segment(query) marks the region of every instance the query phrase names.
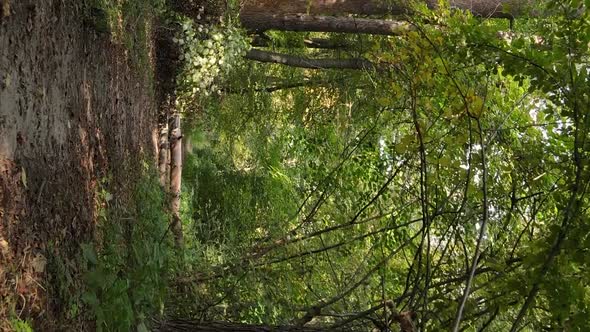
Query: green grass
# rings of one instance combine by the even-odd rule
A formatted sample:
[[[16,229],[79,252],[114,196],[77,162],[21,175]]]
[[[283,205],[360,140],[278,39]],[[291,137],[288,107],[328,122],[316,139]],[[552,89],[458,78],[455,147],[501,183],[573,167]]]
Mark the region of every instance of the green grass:
[[[147,68],[144,66],[149,65],[149,57],[150,39],[153,23],[153,19],[164,11],[164,0],[87,0],[86,13],[86,21],[97,33],[108,33],[113,43],[124,46],[130,59],[139,68]]]
[[[11,323],[11,328],[12,328],[14,332],[33,332],[33,330],[27,321],[23,321],[23,320],[16,318],[17,319],[13,319],[9,322]]]
[[[83,284],[79,277],[81,272],[77,262],[68,261],[57,255],[48,255],[48,262],[47,266],[49,274],[52,276],[50,282],[52,290],[52,296],[55,300],[63,309],[63,315],[61,323],[65,325],[78,319],[81,312],[82,303],[79,291]],[[55,247],[52,243],[50,243],[48,252],[55,252]]]
[[[92,319],[96,319],[96,331],[147,331],[150,318],[162,312],[168,277],[166,272],[172,250],[166,236],[169,219],[164,209],[165,197],[153,172],[147,170],[134,191],[132,207],[124,206],[103,187],[99,193],[99,221],[96,243],[86,243],[81,245],[81,263],[85,270],[84,276],[85,290],[81,295],[82,301],[88,310]]]

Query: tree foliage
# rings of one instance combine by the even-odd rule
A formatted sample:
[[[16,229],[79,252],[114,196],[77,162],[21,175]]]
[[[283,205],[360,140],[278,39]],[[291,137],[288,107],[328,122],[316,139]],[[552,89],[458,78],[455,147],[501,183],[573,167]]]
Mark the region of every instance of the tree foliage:
[[[402,312],[415,314],[414,323],[419,330],[492,331],[589,330],[588,210],[590,102],[589,55],[590,31],[588,1],[562,0],[537,4],[541,16],[517,18],[511,25],[507,20],[476,17],[472,13],[441,6],[435,9],[415,5],[412,15],[404,18],[412,29],[398,36],[270,31],[263,36],[268,51],[291,57],[346,60],[360,59],[375,65],[344,69],[297,68],[284,63],[242,62],[227,74],[221,96],[205,99],[190,138],[194,145],[185,169],[184,224],[188,227],[186,257],[189,264],[181,279],[185,306],[173,313],[184,318],[240,321],[254,324],[316,326],[354,330],[397,329]],[[310,48],[309,40],[327,40],[344,48]]]

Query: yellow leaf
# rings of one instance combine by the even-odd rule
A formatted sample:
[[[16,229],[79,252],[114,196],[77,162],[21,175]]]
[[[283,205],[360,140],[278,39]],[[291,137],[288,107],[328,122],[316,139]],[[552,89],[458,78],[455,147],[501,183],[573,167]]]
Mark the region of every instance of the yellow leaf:
[[[390,99],[386,97],[381,97],[377,99],[378,104],[381,106],[386,106],[390,105]]]
[[[398,154],[402,154],[406,152],[408,150],[408,146],[406,144],[400,143],[395,146],[395,150]]]
[[[450,166],[452,161],[451,160],[448,156],[442,156],[438,161],[439,165],[446,167]]]
[[[24,187],[27,188],[27,176],[24,168],[21,168],[21,180],[23,184]]]
[[[413,135],[406,135],[400,139],[400,141],[395,147],[396,152],[400,154],[407,152],[412,143],[413,143],[414,139]]]
[[[43,255],[39,254],[38,253],[32,261],[31,264],[35,272],[40,273],[44,273],[47,261],[47,260]]]
[[[400,143],[407,145],[410,145],[414,140],[414,135],[410,134],[408,134],[401,138]]]
[[[7,241],[0,237],[0,254],[1,254],[5,257],[9,257],[10,251],[9,245]]]
[[[1,16],[5,18],[6,17],[10,16],[10,0],[2,0],[2,9],[1,7],[2,14]]]
[[[470,105],[470,111],[471,115],[476,117],[478,118],[482,115],[483,111],[483,100],[482,98],[478,96],[474,96]]]

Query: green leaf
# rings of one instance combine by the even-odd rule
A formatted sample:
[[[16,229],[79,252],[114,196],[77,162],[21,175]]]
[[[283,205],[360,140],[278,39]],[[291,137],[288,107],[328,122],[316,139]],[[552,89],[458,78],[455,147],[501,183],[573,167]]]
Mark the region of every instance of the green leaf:
[[[391,102],[390,98],[386,97],[381,97],[377,99],[378,104],[383,107],[388,106],[392,103]]]
[[[93,245],[88,243],[84,243],[80,245],[82,250],[83,257],[84,257],[86,261],[92,263],[93,265],[97,265],[98,263],[96,252]]]
[[[137,332],[149,332],[149,331],[144,322],[141,322],[137,327]]]
[[[438,158],[438,163],[442,166],[447,167],[451,165],[452,163],[452,162],[451,158],[447,156],[444,156],[439,159]]]

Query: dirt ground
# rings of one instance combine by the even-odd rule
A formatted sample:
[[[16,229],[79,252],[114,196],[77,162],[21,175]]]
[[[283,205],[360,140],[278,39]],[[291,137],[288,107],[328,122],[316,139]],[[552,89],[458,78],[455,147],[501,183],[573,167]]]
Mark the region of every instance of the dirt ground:
[[[141,157],[155,160],[157,116],[151,81],[152,68],[138,68],[123,47],[113,43],[107,35],[97,33],[84,22],[80,0],[0,0],[0,331],[9,327],[8,316],[32,321],[36,331],[62,330],[71,323],[65,317],[76,322],[76,314],[64,305],[68,292],[56,285],[75,285],[80,243],[93,240],[96,217],[96,190],[101,180],[108,176],[125,192],[125,181],[133,177],[128,166],[139,162]],[[56,278],[72,278],[64,282]]]

